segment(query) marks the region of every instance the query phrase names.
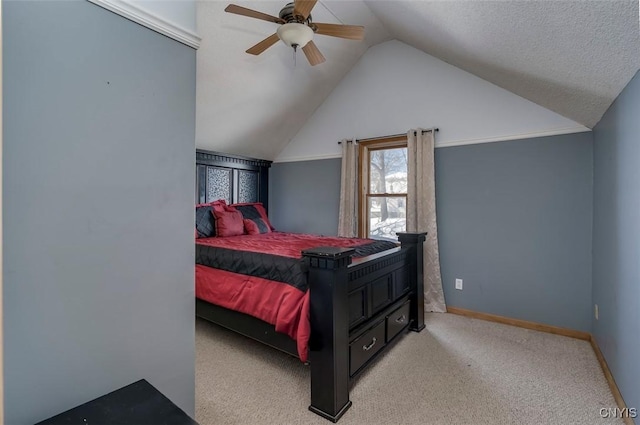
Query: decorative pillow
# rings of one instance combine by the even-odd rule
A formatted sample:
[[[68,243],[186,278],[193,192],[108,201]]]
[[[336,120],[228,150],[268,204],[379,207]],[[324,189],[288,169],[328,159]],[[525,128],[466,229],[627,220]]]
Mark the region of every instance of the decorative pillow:
[[[220,199],[215,201],[206,203],[196,204],[196,208],[206,206],[213,206],[217,208],[215,209],[224,209],[227,205],[226,201],[222,199]]]
[[[266,224],[262,218],[256,218],[254,219],[244,219],[243,221],[246,234],[251,235],[259,234],[270,233],[271,231],[270,227]]]
[[[210,204],[213,206],[214,210],[221,211],[225,211],[227,207],[226,201],[221,199],[213,202]]]
[[[234,204],[230,206],[234,208],[242,213],[243,218],[251,220],[260,219],[264,222],[271,231],[275,230],[271,224],[269,220],[265,209],[262,203],[243,203],[241,204]]]
[[[216,236],[215,227],[215,219],[212,213],[212,210],[220,210],[224,211],[226,207],[226,201],[222,200],[218,200],[210,203],[200,204],[196,204],[195,217],[195,232],[196,238],[214,237]]]
[[[215,227],[215,221],[214,217],[211,212],[213,208],[211,204],[204,204],[206,205],[196,206],[195,214],[195,218],[196,238],[203,238],[212,237],[216,236]]]
[[[244,225],[242,215],[239,211],[234,211],[230,210],[224,211],[218,211],[214,209],[212,213],[215,218],[215,223],[216,235],[220,237],[224,237],[242,235],[244,234]]]

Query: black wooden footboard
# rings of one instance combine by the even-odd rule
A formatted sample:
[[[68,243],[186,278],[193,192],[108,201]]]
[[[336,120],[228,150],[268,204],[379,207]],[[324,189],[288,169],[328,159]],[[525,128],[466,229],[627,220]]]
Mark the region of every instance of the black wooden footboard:
[[[350,381],[381,353],[407,328],[419,332],[424,328],[423,286],[422,280],[423,268],[423,243],[426,233],[405,233],[398,235],[402,247],[361,259],[351,264],[352,249],[321,247],[302,252],[309,267],[311,337],[309,343],[309,358],[311,366],[311,401],[310,410],[334,422],[338,420],[352,404],[349,398]]]

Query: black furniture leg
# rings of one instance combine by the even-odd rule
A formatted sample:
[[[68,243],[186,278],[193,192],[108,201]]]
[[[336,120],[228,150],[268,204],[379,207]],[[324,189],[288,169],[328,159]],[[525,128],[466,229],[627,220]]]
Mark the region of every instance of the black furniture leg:
[[[427,233],[397,233],[402,248],[410,249],[413,257],[411,261],[411,272],[409,276],[412,293],[410,307],[410,323],[409,330],[416,332],[420,332],[425,328],[424,319],[424,281],[423,246]]]
[[[309,343],[309,357],[311,369],[311,404],[308,408],[313,412],[336,423],[352,404],[349,398],[349,346],[348,279],[347,268],[351,261],[351,256],[356,250],[331,247],[319,247],[309,250],[303,251],[303,257],[309,268],[310,314],[311,333]]]

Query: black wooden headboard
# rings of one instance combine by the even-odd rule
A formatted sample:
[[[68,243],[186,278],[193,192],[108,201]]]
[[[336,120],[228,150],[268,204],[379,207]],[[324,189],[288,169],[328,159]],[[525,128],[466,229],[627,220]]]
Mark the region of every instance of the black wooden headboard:
[[[268,209],[268,172],[272,162],[265,160],[202,150],[196,150],[196,203],[203,203],[211,202],[221,198],[229,203],[260,202]]]

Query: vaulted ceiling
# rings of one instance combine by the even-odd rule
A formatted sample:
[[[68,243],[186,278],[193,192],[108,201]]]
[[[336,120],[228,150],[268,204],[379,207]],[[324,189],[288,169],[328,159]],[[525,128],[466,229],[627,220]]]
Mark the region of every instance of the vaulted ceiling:
[[[597,123],[608,107],[640,68],[640,38],[638,0],[504,1],[350,1],[320,0],[312,12],[313,21],[365,25],[365,40],[361,42],[316,35],[313,40],[326,58],[326,63],[311,67],[300,51],[294,63],[293,50],[279,42],[258,56],[247,55],[245,50],[275,32],[277,24],[225,13],[226,2],[204,1],[198,3],[198,33],[203,38],[198,55],[196,144],[200,148],[273,159],[287,144],[369,47],[388,40],[397,39],[416,48],[590,128]],[[286,2],[263,1],[233,2],[239,5],[276,16]]]

